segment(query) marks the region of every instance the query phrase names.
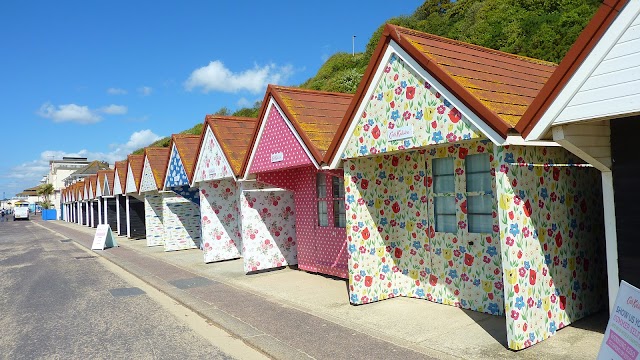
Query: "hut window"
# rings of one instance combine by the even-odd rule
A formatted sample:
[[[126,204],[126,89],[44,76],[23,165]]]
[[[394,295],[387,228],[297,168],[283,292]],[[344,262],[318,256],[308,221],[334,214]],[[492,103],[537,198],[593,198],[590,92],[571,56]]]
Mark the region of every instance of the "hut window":
[[[342,178],[336,176],[332,176],[332,185],[333,207],[334,227],[346,227],[346,212],[344,202],[344,186]]]
[[[328,210],[327,203],[325,199],[327,195],[326,186],[326,175],[323,173],[316,173],[316,193],[318,200],[318,226],[324,227],[328,227]]]
[[[455,199],[455,183],[454,162],[453,158],[449,157],[445,158],[432,159],[433,181],[434,210],[435,218],[435,227],[437,232],[456,233],[457,229]]]
[[[325,227],[329,226],[328,225],[328,212],[327,205],[326,201],[319,201],[318,204],[318,226]]]
[[[493,230],[493,207],[492,178],[490,172],[491,168],[489,154],[476,154],[474,155],[468,155],[465,160],[467,203],[468,229],[469,233],[491,233]]]
[[[323,227],[329,227],[329,218],[333,217],[333,227],[346,227],[346,213],[344,205],[344,185],[341,177],[330,175],[323,173],[318,173],[316,176],[316,192],[318,204],[318,226]],[[329,182],[327,176],[332,180],[330,181],[331,187],[330,192],[328,191],[327,186]]]

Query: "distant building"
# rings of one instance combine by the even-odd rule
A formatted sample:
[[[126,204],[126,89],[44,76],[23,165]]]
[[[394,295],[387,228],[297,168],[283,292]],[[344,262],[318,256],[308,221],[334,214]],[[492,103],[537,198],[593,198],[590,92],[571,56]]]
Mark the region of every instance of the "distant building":
[[[85,162],[83,166],[76,168],[73,172],[62,178],[63,183],[61,187],[66,187],[90,175],[95,175],[100,170],[106,170],[111,168],[107,162],[95,160],[90,162],[86,162],[86,157]]]
[[[61,213],[61,189],[65,187],[65,179],[79,170],[84,168],[91,163],[86,157],[64,157],[60,160],[50,160],[49,162],[50,168],[49,173],[45,175],[41,183],[46,184],[53,184],[54,191],[49,200],[50,200],[57,211],[59,217]],[[38,201],[43,200],[38,197]]]

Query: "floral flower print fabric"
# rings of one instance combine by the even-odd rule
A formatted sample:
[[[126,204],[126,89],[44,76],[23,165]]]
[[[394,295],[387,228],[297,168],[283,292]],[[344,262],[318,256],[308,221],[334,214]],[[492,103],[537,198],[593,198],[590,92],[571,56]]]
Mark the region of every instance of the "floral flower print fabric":
[[[464,117],[456,107],[435,90],[432,85],[416,73],[396,54],[392,54],[365,108],[343,153],[342,158],[352,158],[396,151],[419,148],[426,146],[482,138],[482,133]]]
[[[200,196],[202,231],[202,237],[205,263],[238,258],[241,256],[242,248],[242,236],[240,232],[240,211],[239,207],[240,193],[236,182],[230,178],[226,180],[210,181],[200,183]]]
[[[297,264],[297,246],[295,222],[295,205],[293,192],[279,189],[248,189],[250,185],[242,185],[247,187],[242,192],[241,196],[242,230],[244,266],[244,271],[249,272]]]
[[[600,309],[606,298],[606,272],[604,268],[604,239],[600,176],[596,169],[578,165],[579,160],[562,148],[510,146],[496,149],[499,167],[496,171],[499,191],[499,214],[506,296],[505,309],[509,347],[516,350],[528,347],[551,336],[559,329]]]
[[[144,194],[145,222],[147,246],[159,246],[164,245],[164,226],[162,220],[163,213],[162,204],[162,195],[156,193],[156,194]]]

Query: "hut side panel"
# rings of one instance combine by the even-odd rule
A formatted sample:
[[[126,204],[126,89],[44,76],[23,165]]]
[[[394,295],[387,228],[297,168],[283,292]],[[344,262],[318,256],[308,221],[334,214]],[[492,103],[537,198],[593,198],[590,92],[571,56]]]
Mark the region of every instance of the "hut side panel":
[[[239,221],[240,217],[239,200],[240,202],[240,192],[236,182],[231,179],[200,183],[200,205],[202,229],[202,237],[205,263],[238,258],[242,255],[242,238]]]
[[[188,199],[176,194],[163,194],[162,199],[162,218],[164,242],[165,251],[170,251],[190,249],[199,247],[201,239],[200,216],[199,206]]]
[[[156,194],[146,194],[144,197],[145,223],[147,246],[160,246],[164,245],[164,234],[163,218],[162,195]]]
[[[243,184],[243,188],[241,196],[241,217],[244,270],[249,272],[297,264],[297,245],[295,225],[295,204],[293,192],[280,189],[260,188],[260,185]]]
[[[601,186],[598,169],[576,165],[580,160],[561,148],[509,146],[497,149],[497,158],[500,165],[496,168],[499,198],[499,216],[506,299],[505,308],[509,348],[522,349],[545,339],[554,334],[556,330],[599,310],[606,304],[606,292],[605,249]]]

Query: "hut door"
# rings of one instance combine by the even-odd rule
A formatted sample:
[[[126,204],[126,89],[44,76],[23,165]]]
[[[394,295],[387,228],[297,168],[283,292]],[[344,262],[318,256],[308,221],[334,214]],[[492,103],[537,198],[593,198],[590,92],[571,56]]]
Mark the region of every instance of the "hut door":
[[[435,287],[434,292],[436,300],[445,304],[466,306],[460,303],[464,289],[464,280],[462,276],[464,272],[464,248],[461,243],[458,220],[458,192],[459,185],[455,174],[456,159],[452,157],[445,157],[441,158],[435,158],[427,162],[427,167],[431,173],[432,182],[428,183],[432,216],[430,225],[432,273],[430,277],[430,284]]]

